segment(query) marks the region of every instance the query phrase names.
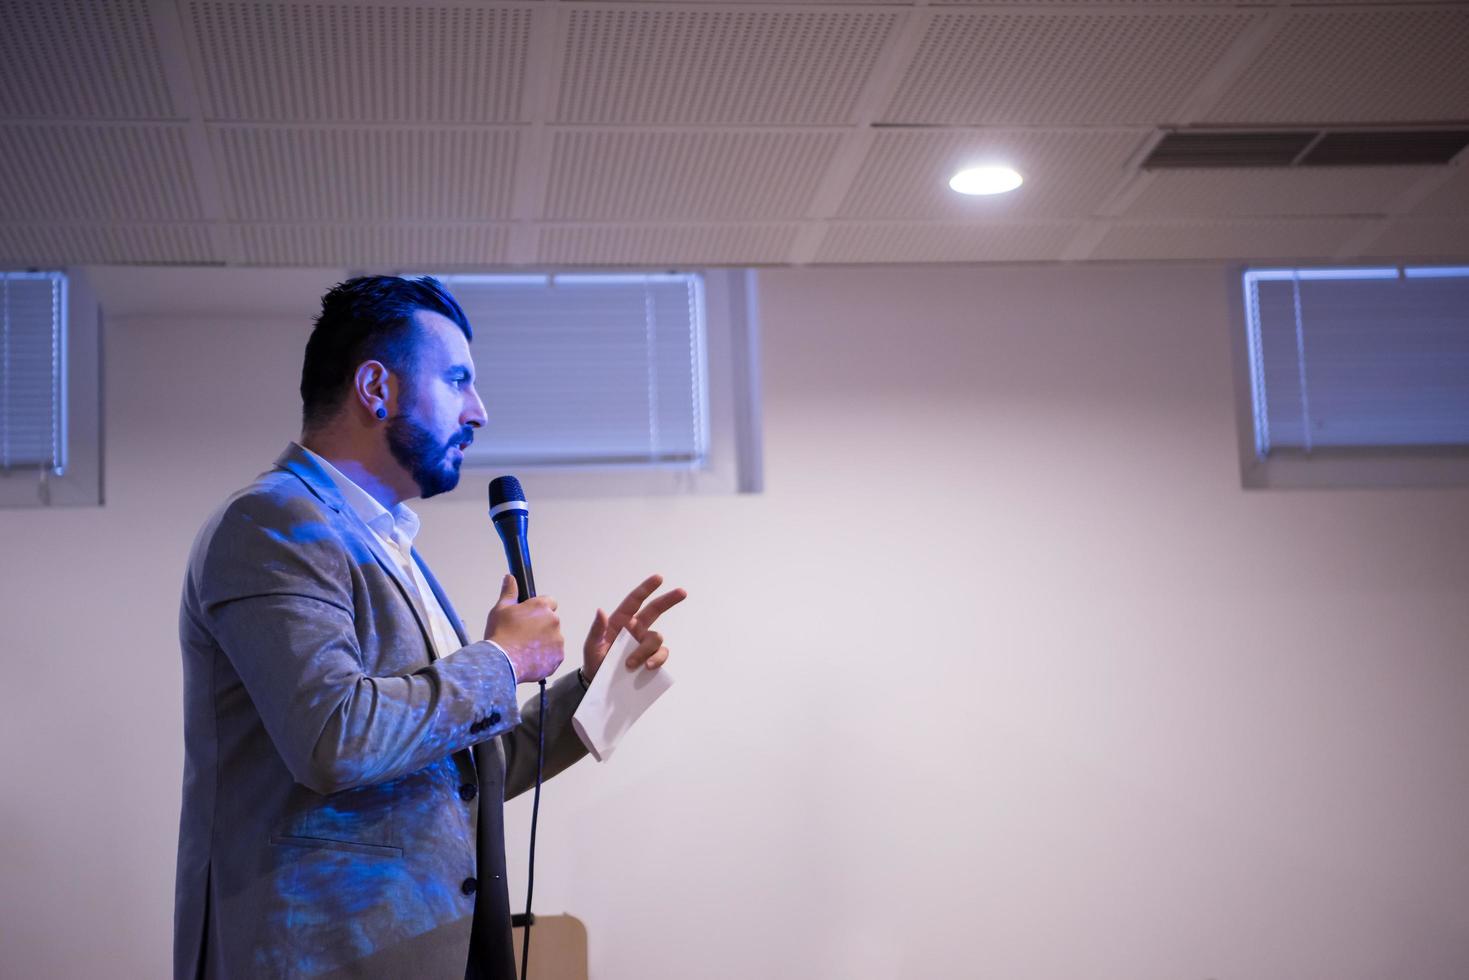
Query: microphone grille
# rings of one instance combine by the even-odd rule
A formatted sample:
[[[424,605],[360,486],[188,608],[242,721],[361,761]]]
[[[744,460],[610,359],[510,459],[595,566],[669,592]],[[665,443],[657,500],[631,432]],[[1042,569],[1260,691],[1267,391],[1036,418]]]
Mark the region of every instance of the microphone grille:
[[[524,501],[525,497],[520,483],[516,477],[510,475],[506,475],[494,479],[490,482],[488,490],[489,496],[489,503],[492,508],[511,501]]]

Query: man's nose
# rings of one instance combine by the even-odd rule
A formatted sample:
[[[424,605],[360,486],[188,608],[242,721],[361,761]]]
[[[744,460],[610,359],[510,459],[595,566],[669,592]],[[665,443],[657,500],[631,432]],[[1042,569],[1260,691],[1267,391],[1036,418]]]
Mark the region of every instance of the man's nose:
[[[465,410],[461,417],[461,424],[467,425],[473,428],[480,428],[486,424],[487,418],[484,405],[477,391],[472,386],[469,390],[469,400]]]

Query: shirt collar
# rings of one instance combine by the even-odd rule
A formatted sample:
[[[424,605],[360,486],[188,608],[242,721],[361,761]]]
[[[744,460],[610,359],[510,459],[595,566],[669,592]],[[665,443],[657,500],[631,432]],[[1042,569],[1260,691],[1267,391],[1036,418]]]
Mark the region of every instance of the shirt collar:
[[[324,458],[302,445],[302,451],[320,466],[341,493],[344,501],[368,527],[385,540],[397,542],[410,550],[420,527],[420,520],[417,514],[404,503],[400,502],[390,512],[378,501]]]

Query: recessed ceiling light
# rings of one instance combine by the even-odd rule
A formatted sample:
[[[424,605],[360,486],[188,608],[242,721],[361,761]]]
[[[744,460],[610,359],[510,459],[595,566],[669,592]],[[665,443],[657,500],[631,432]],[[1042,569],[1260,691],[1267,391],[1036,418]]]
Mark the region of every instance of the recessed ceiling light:
[[[955,174],[949,181],[950,188],[959,193],[969,195],[991,195],[1009,192],[1019,187],[1023,182],[1022,176],[1012,168],[1001,166],[982,166],[964,169]]]

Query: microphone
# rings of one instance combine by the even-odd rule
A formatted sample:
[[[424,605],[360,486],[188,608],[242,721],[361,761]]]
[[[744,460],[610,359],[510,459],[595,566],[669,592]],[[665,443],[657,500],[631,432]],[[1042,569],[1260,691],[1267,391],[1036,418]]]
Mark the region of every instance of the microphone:
[[[509,568],[518,585],[518,601],[523,602],[536,595],[528,542],[528,508],[520,482],[515,476],[505,475],[492,480],[489,485],[489,514],[502,540]]]

